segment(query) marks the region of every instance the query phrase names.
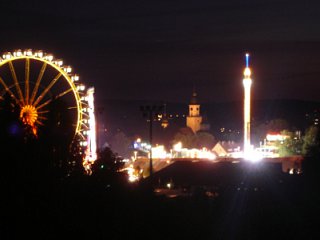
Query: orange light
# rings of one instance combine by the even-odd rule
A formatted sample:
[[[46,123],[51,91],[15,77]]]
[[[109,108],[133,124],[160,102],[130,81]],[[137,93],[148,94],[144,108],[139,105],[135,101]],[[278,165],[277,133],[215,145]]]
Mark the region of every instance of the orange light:
[[[20,117],[23,123],[28,125],[32,127],[33,127],[37,119],[38,115],[37,111],[35,107],[31,105],[26,105],[24,106],[23,106],[20,112]]]

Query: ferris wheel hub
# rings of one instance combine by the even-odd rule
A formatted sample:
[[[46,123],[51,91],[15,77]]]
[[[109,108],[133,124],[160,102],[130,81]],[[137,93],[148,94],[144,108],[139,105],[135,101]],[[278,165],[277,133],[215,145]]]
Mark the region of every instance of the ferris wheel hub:
[[[22,107],[20,113],[20,117],[23,123],[28,125],[32,127],[33,127],[37,119],[38,115],[37,111],[35,107],[31,105],[26,105]]]

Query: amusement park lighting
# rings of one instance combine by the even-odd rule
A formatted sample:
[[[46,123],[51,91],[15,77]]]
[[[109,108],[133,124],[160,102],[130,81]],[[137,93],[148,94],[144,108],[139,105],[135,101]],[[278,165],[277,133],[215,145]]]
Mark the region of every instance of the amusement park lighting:
[[[72,69],[70,66],[67,66],[64,68],[65,72],[70,73],[71,73]]]
[[[55,100],[50,99],[46,96],[48,92],[52,92],[59,98],[65,97],[75,100],[76,106],[69,107],[65,110],[72,109],[76,109],[74,134],[82,138],[79,142],[80,146],[84,149],[88,149],[88,135],[92,139],[96,139],[90,130],[95,128],[94,118],[92,118],[93,112],[93,98],[90,106],[90,97],[84,93],[86,89],[85,85],[79,83],[79,75],[75,74],[71,74],[73,68],[68,65],[63,66],[63,60],[54,58],[53,54],[48,54],[41,50],[32,51],[32,49],[17,49],[11,52],[6,52],[0,55],[0,71],[6,71],[10,70],[11,75],[6,76],[2,75],[0,79],[0,87],[14,98],[20,108],[19,119],[26,125],[31,126],[35,135],[38,125],[45,125],[47,117],[44,113],[48,112],[46,108]],[[96,144],[93,140],[90,146],[92,153],[89,159],[89,166],[96,158]],[[49,82],[47,71],[55,72],[55,78]],[[67,85],[67,91],[63,88],[59,90],[59,85],[53,86],[58,82]],[[31,74],[37,72],[37,78],[33,80],[35,84],[30,84],[31,80]],[[24,66],[15,63],[25,61]],[[80,152],[85,153],[81,149]],[[42,80],[47,78],[47,81]]]
[[[94,114],[94,95],[93,97],[94,92],[94,88],[89,88],[87,91],[88,103],[89,107],[86,109],[88,113],[89,117],[88,121],[89,123],[89,129],[87,132],[87,144],[86,155],[84,161],[85,162],[93,162],[97,159],[97,155],[96,150],[97,150],[96,141],[96,126]]]
[[[44,56],[43,51],[39,50],[41,51],[36,51],[35,54],[36,57],[42,58]]]
[[[77,90],[82,91],[86,90],[85,89],[85,86],[81,84],[82,85],[78,85],[77,88]]]
[[[179,142],[177,143],[173,146],[173,150],[176,151],[181,151],[182,149],[182,144],[183,143]]]
[[[22,52],[19,48],[18,50],[14,51],[13,55],[17,57],[18,57],[22,56]]]
[[[55,61],[55,64],[61,67],[63,64],[63,60],[59,59]]]
[[[3,55],[3,59],[10,59],[12,55],[11,54],[10,52],[5,52]]]
[[[79,81],[79,75],[74,75],[74,81]]]
[[[246,67],[244,71],[244,77],[243,81],[244,91],[244,145],[243,150],[244,148],[244,154],[247,155],[249,150],[250,150],[250,123],[251,115],[250,111],[251,105],[251,88],[252,82],[251,75],[251,71],[249,67],[249,54],[246,54]]]
[[[24,51],[24,55],[27,56],[32,56],[33,54],[31,49],[28,49]]]
[[[250,150],[245,153],[244,154],[244,159],[253,163],[255,163],[260,162],[263,158],[261,153],[257,151],[252,148]]]
[[[54,58],[53,55],[49,54],[48,54],[44,56],[44,59],[50,61],[50,63],[53,59]]]

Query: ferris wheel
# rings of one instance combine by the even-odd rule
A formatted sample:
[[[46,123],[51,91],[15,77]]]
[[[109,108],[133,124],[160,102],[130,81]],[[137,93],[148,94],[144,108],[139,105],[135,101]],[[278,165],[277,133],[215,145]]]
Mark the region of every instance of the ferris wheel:
[[[34,135],[38,135],[39,131],[48,127],[53,127],[51,118],[55,118],[55,126],[64,124],[63,120],[67,118],[69,119],[68,125],[64,126],[71,132],[72,138],[79,137],[81,146],[87,146],[86,137],[89,127],[88,103],[84,85],[79,82],[79,75],[73,74],[71,66],[65,65],[61,59],[56,59],[51,55],[40,50],[34,51],[29,49],[24,51],[20,50],[4,53],[0,58],[0,101],[5,99],[6,97],[10,97],[20,111],[19,117],[23,124],[31,128]]]

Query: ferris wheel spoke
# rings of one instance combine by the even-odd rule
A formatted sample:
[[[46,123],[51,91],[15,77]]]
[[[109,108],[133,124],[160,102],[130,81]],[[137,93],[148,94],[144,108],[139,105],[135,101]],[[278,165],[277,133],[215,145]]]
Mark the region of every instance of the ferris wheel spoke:
[[[37,111],[38,114],[44,114],[50,112],[49,110],[46,110],[42,111]]]
[[[36,95],[41,81],[44,73],[46,69],[47,63],[44,62],[42,66],[39,74],[34,88],[32,94],[30,101],[30,104],[32,104],[34,100]]]
[[[87,124],[83,121],[81,121],[81,125],[87,129],[88,128]]]
[[[40,105],[36,108],[37,110],[42,108],[49,104],[53,99],[50,99],[48,100],[42,104]]]
[[[87,113],[83,112],[82,111],[83,116],[89,117],[89,115]]]
[[[36,123],[42,126],[44,126],[44,125],[41,121],[37,120],[36,119]]]
[[[30,66],[30,62],[29,58],[26,58],[25,69],[25,101],[27,105],[29,101],[29,80]]]
[[[38,120],[39,119],[47,120],[49,118],[42,116],[38,116]]]
[[[54,100],[58,99],[58,98],[62,97],[67,94],[73,90],[72,88],[69,89],[61,93],[55,97],[48,100],[47,101],[36,108],[37,110],[42,108],[43,107],[47,105]]]
[[[2,78],[0,76],[0,83],[2,84],[5,89],[5,91],[6,91],[10,94],[11,98],[12,96],[13,98],[20,107],[21,105],[20,101],[19,101],[8,87]]]
[[[59,79],[61,77],[62,73],[59,72],[56,76],[44,90],[37,99],[34,103],[33,105],[36,106],[43,98],[47,93]]]
[[[23,104],[24,104],[24,100],[22,92],[19,84],[17,78],[14,67],[11,61],[9,61],[9,65],[12,77],[14,81],[19,97],[20,102]]]
[[[71,88],[61,93],[54,98],[56,99],[62,97],[67,94],[73,91],[73,89]]]

